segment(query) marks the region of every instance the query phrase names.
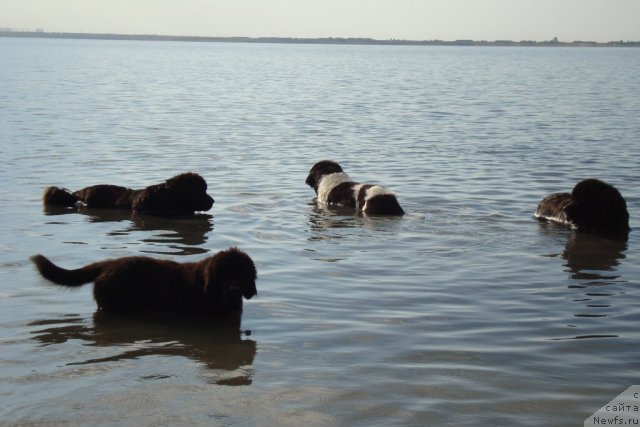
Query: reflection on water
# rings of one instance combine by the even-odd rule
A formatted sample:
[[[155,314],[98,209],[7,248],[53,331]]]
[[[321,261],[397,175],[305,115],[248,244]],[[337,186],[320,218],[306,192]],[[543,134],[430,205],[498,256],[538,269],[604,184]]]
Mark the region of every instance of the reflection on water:
[[[575,231],[570,231],[561,257],[566,261],[564,265],[571,281],[568,288],[582,293],[572,298],[573,302],[578,303],[580,308],[573,315],[574,319],[586,321],[590,319],[605,318],[611,315],[615,302],[621,291],[616,290],[614,285],[627,283],[616,272],[620,264],[620,260],[624,259],[627,248],[627,236],[619,237],[604,236],[595,234]],[[561,338],[553,338],[554,341],[572,339],[616,338],[620,335],[613,333],[593,333]],[[558,231],[565,229],[554,224],[542,226],[542,230],[551,237],[559,237]],[[569,327],[575,328],[577,325],[570,324]]]
[[[159,254],[182,255],[193,255],[207,253],[208,249],[202,247],[207,241],[208,235],[213,229],[213,216],[209,214],[197,214],[174,217],[165,217],[149,215],[124,210],[110,209],[87,209],[77,210],[60,207],[46,207],[44,211],[47,216],[56,216],[68,214],[78,214],[86,215],[91,223],[110,222],[124,222],[128,226],[110,231],[107,235],[111,236],[128,235],[137,231],[154,232],[152,236],[141,238],[140,241],[158,246],[159,250],[145,250],[141,252]]]
[[[610,238],[592,234],[579,232],[572,232],[569,238],[562,256],[567,262],[566,266],[568,267],[572,278],[578,280],[594,280],[598,281],[615,280],[620,276],[612,274],[616,269],[620,260],[625,258],[624,252],[627,250],[627,240],[622,238]]]
[[[313,203],[309,211],[309,230],[312,232],[308,240],[311,241],[339,239],[345,237],[344,230],[328,233],[327,230],[336,229],[346,229],[353,228],[357,226],[354,215],[353,210],[334,208],[321,207]]]
[[[612,302],[618,294],[614,289],[609,289],[604,286],[613,285],[619,283],[619,276],[615,272],[619,264],[619,260],[624,258],[624,252],[627,248],[626,239],[614,239],[582,232],[572,232],[568,240],[562,256],[567,262],[565,265],[571,274],[570,278],[579,282],[568,286],[570,288],[583,290],[584,295],[573,299],[585,307],[573,316],[577,318],[603,318],[612,314]],[[620,336],[616,334],[590,334],[576,336],[575,339],[596,338],[612,338]]]
[[[392,231],[395,225],[399,224],[403,217],[399,216],[368,215],[350,208],[329,206],[324,206],[314,203],[310,206],[309,215],[309,229],[312,235],[308,240],[310,241],[340,239],[349,236],[349,229],[354,229],[359,230],[362,228],[372,230],[377,232]]]
[[[252,368],[256,352],[256,341],[242,338],[252,333],[240,331],[240,317],[206,319],[191,319],[165,314],[135,314],[123,315],[96,311],[90,325],[81,316],[71,315],[60,318],[36,320],[28,324],[34,328],[32,337],[44,346],[61,344],[73,340],[79,340],[83,345],[109,348],[109,355],[66,364],[69,365],[82,365],[106,363],[150,356],[181,356],[192,360],[206,367],[209,371],[205,376],[217,385],[247,385],[252,383]]]
[[[553,253],[544,255],[550,257],[561,256],[566,262],[565,266],[570,274],[571,279],[582,282],[580,286],[572,283],[571,287],[582,287],[586,284],[605,284],[620,278],[615,272],[620,264],[620,260],[624,259],[627,248],[627,236],[606,236],[590,233],[571,231],[567,233],[567,228],[553,224],[541,222],[539,227],[545,236],[558,241],[566,239],[565,248],[561,254]]]

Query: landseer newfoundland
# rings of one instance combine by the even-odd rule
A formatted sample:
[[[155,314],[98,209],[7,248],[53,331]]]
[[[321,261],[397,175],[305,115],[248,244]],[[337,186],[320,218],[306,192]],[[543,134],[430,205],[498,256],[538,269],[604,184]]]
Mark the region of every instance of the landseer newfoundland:
[[[601,234],[614,234],[623,235],[629,233],[629,216],[625,200],[617,189],[611,185],[597,179],[590,178],[579,182],[573,189],[571,193],[552,193],[541,200],[534,216],[540,220],[547,220],[570,226],[575,230]]]
[[[381,185],[362,184],[352,181],[337,162],[329,160],[324,160],[314,164],[304,182],[315,190],[318,202],[333,206],[337,206],[357,209],[368,214],[393,215],[404,215],[404,211],[399,204],[393,192]]]
[[[206,193],[207,185],[206,181],[198,174],[189,172],[177,175],[167,180],[163,183],[136,190],[120,186],[105,184],[91,186],[74,192],[56,187],[50,187],[45,190],[43,197],[44,206],[57,206],[72,207],[79,204],[88,208],[107,208],[124,209],[157,215],[174,215],[189,214],[198,211],[208,211],[212,206],[215,200]]]
[[[257,294],[256,286],[257,272],[252,260],[245,252],[233,247],[198,262],[190,263],[182,263],[145,257],[127,257],[96,262],[74,270],[68,270],[57,266],[42,255],[36,255],[31,258],[42,276],[53,283],[68,287],[78,287],[90,282],[94,282],[94,297],[99,309],[115,312],[154,311],[173,312],[195,315],[213,315],[241,313],[243,304],[242,298],[250,299]]]

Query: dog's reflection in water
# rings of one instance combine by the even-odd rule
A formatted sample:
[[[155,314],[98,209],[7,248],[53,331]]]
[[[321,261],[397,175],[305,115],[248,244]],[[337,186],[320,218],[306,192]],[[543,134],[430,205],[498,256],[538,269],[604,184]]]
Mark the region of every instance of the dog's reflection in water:
[[[158,247],[158,250],[148,250],[147,252],[163,254],[188,255],[206,253],[208,249],[201,247],[208,241],[208,236],[214,228],[212,215],[203,213],[187,214],[170,218],[114,209],[93,209],[87,208],[77,209],[55,206],[45,206],[44,211],[46,216],[52,217],[52,223],[66,224],[64,221],[59,221],[63,215],[85,215],[90,223],[105,223],[109,222],[125,224],[123,228],[115,228],[107,233],[108,236],[116,236],[129,235],[139,232],[151,232],[138,240]]]
[[[67,365],[86,365],[139,359],[148,356],[176,356],[188,358],[215,372],[212,381],[220,385],[251,385],[253,373],[252,367],[256,352],[256,342],[246,338],[252,332],[240,330],[240,316],[196,317],[188,317],[163,313],[133,313],[129,314],[113,313],[97,310],[94,314],[92,323],[78,316],[74,316],[30,322],[34,339],[45,345],[61,344],[71,340],[78,340],[88,346],[109,347],[113,349],[112,355],[73,362]]]
[[[571,274],[572,279],[585,279],[589,280],[608,279],[615,279],[618,277],[615,273],[621,260],[625,258],[625,253],[627,249],[627,243],[626,238],[619,238],[607,236],[603,236],[580,232],[572,232],[567,242],[564,250],[561,256],[567,261],[566,266]]]

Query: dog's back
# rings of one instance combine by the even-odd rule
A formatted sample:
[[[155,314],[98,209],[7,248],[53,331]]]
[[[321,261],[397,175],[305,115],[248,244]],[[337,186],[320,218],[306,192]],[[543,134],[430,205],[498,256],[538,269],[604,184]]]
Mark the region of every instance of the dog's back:
[[[543,198],[539,203],[534,216],[540,220],[552,221],[567,225],[571,224],[565,212],[565,209],[571,201],[571,193],[553,193]]]
[[[101,184],[88,187],[72,193],[89,208],[107,208],[130,209],[132,205],[132,198],[135,192],[134,190],[120,186],[105,184]]]
[[[163,311],[167,310],[180,312],[193,310],[187,305],[201,302],[202,288],[197,286],[197,278],[188,274],[194,263],[181,264],[170,260],[161,260],[148,257],[126,257],[103,262],[104,268],[95,280],[94,289],[94,299],[100,308],[109,311],[137,311],[154,310]]]
[[[390,215],[401,215],[405,213],[398,202],[394,193],[382,185],[360,184],[351,180],[338,163],[326,160],[315,163],[304,182],[315,190],[318,201],[325,204],[358,209],[367,214]]]
[[[363,207],[363,212],[375,215],[404,215],[405,213],[398,202],[394,194],[381,194],[370,198]]]

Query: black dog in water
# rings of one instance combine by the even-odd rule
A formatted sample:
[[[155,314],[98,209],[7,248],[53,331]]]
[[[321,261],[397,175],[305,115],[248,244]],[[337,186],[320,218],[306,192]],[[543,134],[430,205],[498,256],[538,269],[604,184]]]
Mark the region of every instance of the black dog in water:
[[[199,262],[191,263],[182,263],[145,257],[128,257],[97,262],[74,270],[68,270],[57,266],[41,254],[31,258],[42,276],[56,284],[68,287],[77,287],[90,282],[94,282],[94,299],[100,309],[119,312],[146,311],[164,311],[198,315],[229,314],[241,312],[243,304],[242,298],[250,299],[257,294],[256,285],[257,273],[253,262],[247,254],[236,248],[229,248]]]
[[[72,207],[79,203],[88,208],[111,208],[132,210],[138,212],[159,215],[170,215],[189,214],[198,211],[206,211],[212,208],[214,201],[206,192],[207,188],[207,182],[198,174],[189,172],[177,175],[167,180],[163,183],[150,186],[143,189],[135,190],[129,188],[107,184],[94,185],[74,192],[57,187],[50,187],[45,190],[43,197],[44,206],[59,206]]]
[[[554,193],[547,196],[540,201],[535,214],[536,218],[568,225],[577,230],[582,231],[601,234],[616,234],[621,235],[626,234],[630,231],[629,224],[629,216],[625,200],[617,189],[611,185],[596,179],[587,179],[578,183],[573,189],[571,193]]]

